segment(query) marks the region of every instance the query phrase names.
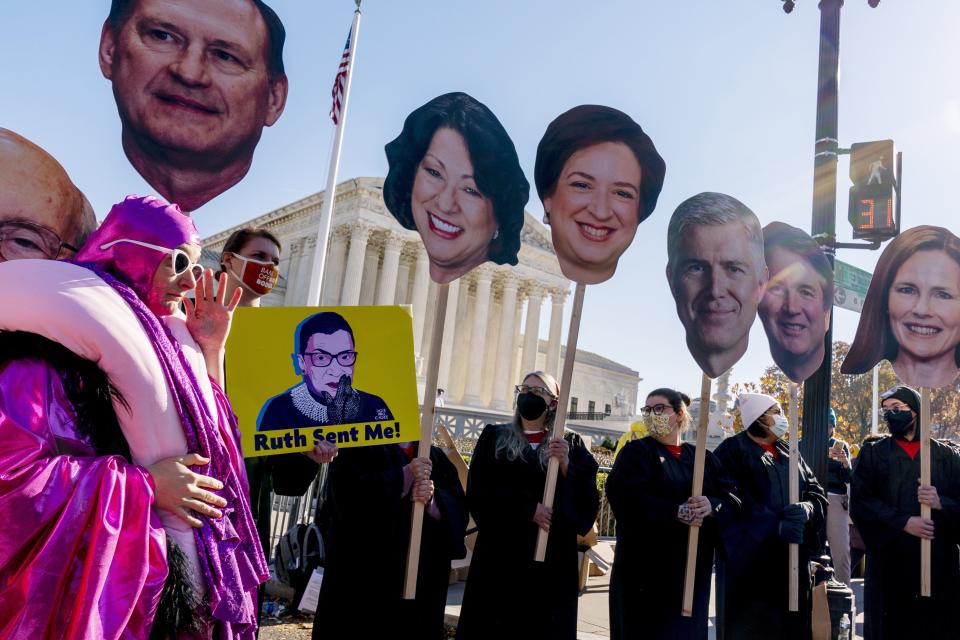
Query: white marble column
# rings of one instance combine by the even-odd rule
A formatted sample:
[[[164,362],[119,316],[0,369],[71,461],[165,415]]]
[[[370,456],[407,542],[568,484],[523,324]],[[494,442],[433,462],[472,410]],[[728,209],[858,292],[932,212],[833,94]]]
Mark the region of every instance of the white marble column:
[[[296,300],[298,305],[306,305],[307,290],[309,283],[309,277],[314,263],[316,242],[316,237],[305,237],[301,246],[302,258],[298,266],[298,271],[294,283],[294,295],[293,299]]]
[[[559,380],[561,371],[559,367],[562,335],[562,325],[565,302],[568,293],[563,290],[554,290],[551,292],[552,306],[547,351],[546,372],[554,376]]]
[[[500,378],[496,371],[496,364],[499,342],[499,329],[501,317],[501,301],[494,296],[491,301],[490,309],[488,313],[487,331],[485,335],[484,363],[483,368],[481,398],[481,405],[487,407],[491,405],[493,394],[493,381]]]
[[[423,357],[423,340],[427,318],[427,300],[430,286],[429,269],[429,262],[423,246],[418,243],[416,251],[416,264],[413,285],[412,302],[413,310],[414,344],[415,351],[418,357]]]
[[[375,300],[380,260],[380,255],[381,243],[371,239],[368,243],[364,264],[359,303],[362,306],[368,306],[373,305]]]
[[[410,271],[411,263],[409,255],[404,255],[401,251],[401,256],[398,271],[397,283],[394,300],[394,304],[400,305],[409,304]]]
[[[465,356],[469,353],[472,333],[474,304],[469,294],[469,284],[460,278],[461,285],[458,297],[457,314],[455,323],[456,330],[452,348],[453,355],[449,380],[445,395],[449,395],[447,402],[457,404],[462,402],[468,376],[469,362]]]
[[[391,305],[395,304],[395,299],[401,250],[404,242],[401,236],[389,231],[384,241],[383,262],[380,273],[377,291],[376,305]]]
[[[471,372],[467,377],[465,392],[463,404],[480,405],[482,388],[482,374],[484,370],[484,350],[487,328],[488,313],[491,300],[491,289],[493,272],[489,267],[481,266],[475,270],[477,285],[472,327],[467,364]]]
[[[339,302],[341,286],[343,279],[347,247],[347,236],[345,228],[339,227],[331,231],[328,253],[326,260],[324,278],[321,295],[321,304],[325,306],[335,305]]]
[[[516,308],[519,282],[518,278],[512,274],[508,274],[504,280],[503,289],[503,297],[496,368],[494,373],[496,377],[493,384],[492,405],[494,409],[508,410],[507,391],[507,382],[504,378],[510,376],[513,360],[511,351]]]
[[[355,306],[359,304],[362,278],[365,259],[367,242],[371,231],[370,227],[362,224],[353,224],[350,235],[350,244],[345,268],[344,281],[339,303],[344,306]]]
[[[524,374],[536,370],[541,307],[543,298],[543,290],[538,286],[532,284],[528,292],[526,321],[524,332],[523,353],[521,361],[521,369]]]
[[[448,285],[448,298],[443,333],[438,376],[438,384],[440,388],[447,388],[450,383],[451,366],[453,357],[453,348],[456,329],[456,321],[459,298],[460,279],[456,279]]]
[[[304,243],[304,238],[297,238],[287,243],[288,261],[286,274],[284,274],[286,282],[286,287],[283,304],[285,306],[296,306],[300,302],[295,297],[295,282],[299,269],[300,264],[303,259],[303,252],[302,247]]]
[[[521,328],[523,315],[525,295],[521,292],[518,296],[514,319],[512,325],[513,335],[510,349],[511,359],[510,361],[511,365],[508,375],[500,382],[505,385],[508,401],[508,405],[512,406],[509,399],[512,398],[512,391],[515,385],[519,383],[521,377],[527,371],[521,371],[522,349],[522,339]]]

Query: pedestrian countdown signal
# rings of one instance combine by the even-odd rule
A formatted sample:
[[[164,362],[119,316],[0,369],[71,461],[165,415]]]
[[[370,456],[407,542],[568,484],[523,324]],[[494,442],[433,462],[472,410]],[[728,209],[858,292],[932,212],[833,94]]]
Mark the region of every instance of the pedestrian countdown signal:
[[[853,238],[874,241],[883,241],[898,235],[898,218],[896,208],[897,187],[894,169],[896,156],[893,140],[883,140],[853,144],[851,148],[850,177],[854,185],[850,189],[848,218],[853,227]]]

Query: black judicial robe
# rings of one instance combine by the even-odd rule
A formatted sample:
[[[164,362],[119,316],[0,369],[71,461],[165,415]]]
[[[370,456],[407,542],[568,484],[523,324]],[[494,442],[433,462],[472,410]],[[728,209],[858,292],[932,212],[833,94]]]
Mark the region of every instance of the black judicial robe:
[[[440,512],[440,520],[424,515],[416,598],[408,601],[402,598],[413,504],[409,497],[403,497],[403,468],[410,460],[397,444],[341,449],[329,468],[328,499],[318,517],[324,522],[329,535],[326,562],[312,636],[315,640],[394,639],[427,640],[445,638],[443,622],[451,559],[465,557],[464,537],[468,519],[464,493],[456,469],[440,448],[430,447],[430,458],[433,464],[434,500]]]
[[[486,425],[477,443],[469,471],[467,497],[471,513],[479,529],[466,585],[457,634],[457,640],[575,640],[576,634],[578,586],[577,535],[585,535],[593,527],[599,507],[599,495],[596,485],[597,463],[578,435],[569,432],[564,436],[570,446],[568,475],[559,474],[545,560],[542,564],[534,561],[538,526],[532,519],[537,504],[542,501],[546,475],[535,450],[528,445],[519,459],[512,461],[495,457],[497,430],[514,428],[504,425]]]
[[[714,553],[719,544],[719,530],[728,526],[739,507],[739,501],[733,494],[732,485],[723,475],[716,457],[709,450],[706,456],[703,494],[709,498],[714,511],[700,528],[696,570],[693,615],[689,619],[681,615],[689,528],[677,519],[678,506],[691,496],[695,446],[683,443],[679,459],[653,437],[627,442],[619,454],[605,484],[605,490],[617,521],[617,540],[610,586],[610,619],[612,640],[651,639],[706,639],[708,632],[708,611]]]
[[[931,598],[920,597],[920,539],[902,530],[908,519],[921,513],[917,497],[918,481],[920,474],[920,453],[912,460],[891,436],[864,444],[854,467],[850,513],[867,547],[867,571],[864,584],[865,637],[869,639],[930,638],[960,638],[956,617],[960,608],[960,455],[947,444],[931,440],[931,482],[937,489],[943,509],[931,511],[935,529],[932,543]]]
[[[719,640],[810,638],[810,582],[808,562],[811,555],[818,555],[823,545],[828,502],[825,491],[801,456],[799,462],[800,501],[807,503],[813,510],[804,530],[803,542],[799,546],[799,613],[788,612],[789,545],[778,536],[780,510],[790,503],[788,479],[789,451],[786,441],[777,440],[774,445],[779,454],[778,459],[751,439],[746,430],[721,442],[714,453],[735,486],[734,491],[741,501],[740,516],[735,524],[722,532],[726,554],[717,558],[717,610],[718,636]]]

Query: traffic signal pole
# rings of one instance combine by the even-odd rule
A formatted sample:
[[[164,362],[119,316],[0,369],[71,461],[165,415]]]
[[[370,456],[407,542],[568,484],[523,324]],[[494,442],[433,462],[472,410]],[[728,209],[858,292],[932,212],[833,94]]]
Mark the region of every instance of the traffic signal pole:
[[[838,151],[838,79],[840,16],[843,0],[821,0],[819,4],[821,15],[815,145],[813,204],[811,234],[814,238],[829,238],[829,242],[822,245],[832,267],[834,261],[833,243],[836,236],[836,202]],[[801,454],[821,483],[825,484],[827,477],[828,419],[831,391],[833,313],[825,337],[825,356],[820,369],[804,383],[803,412],[803,438],[801,444]]]

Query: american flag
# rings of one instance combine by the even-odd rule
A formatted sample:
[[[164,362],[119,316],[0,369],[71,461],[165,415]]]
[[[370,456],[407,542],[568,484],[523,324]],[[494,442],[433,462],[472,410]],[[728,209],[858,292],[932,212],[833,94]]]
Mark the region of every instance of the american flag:
[[[351,35],[349,32],[341,59],[333,85],[332,92],[332,106],[329,114],[335,124],[338,124],[341,114],[342,104],[348,72],[351,54]]]

